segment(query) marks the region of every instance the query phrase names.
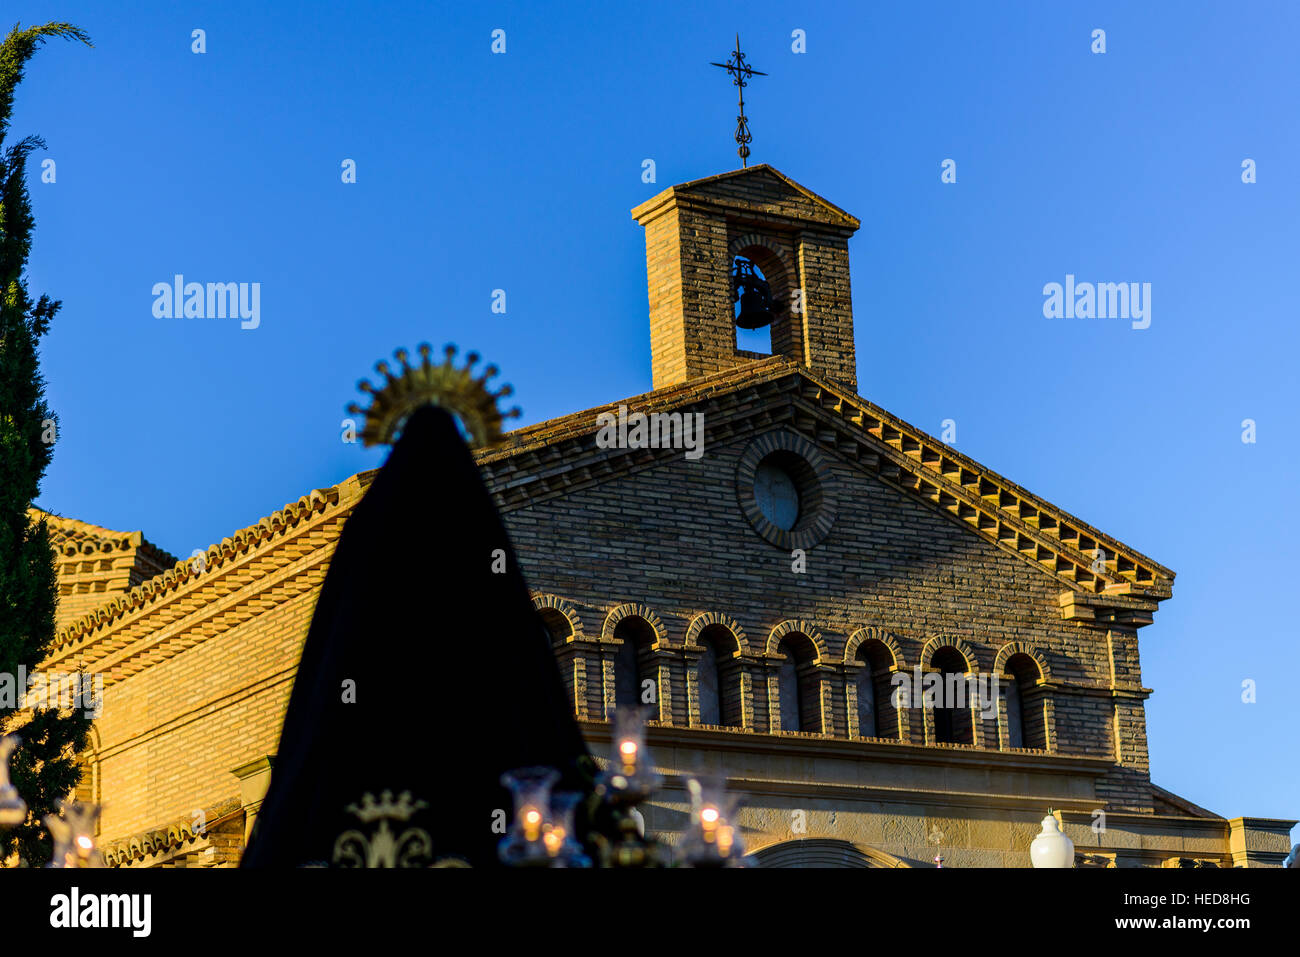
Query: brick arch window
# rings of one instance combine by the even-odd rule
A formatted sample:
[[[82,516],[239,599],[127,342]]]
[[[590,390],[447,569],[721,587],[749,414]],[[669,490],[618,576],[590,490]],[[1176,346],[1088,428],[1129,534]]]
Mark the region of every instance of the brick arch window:
[[[571,622],[563,613],[552,607],[538,608],[538,613],[545,627],[550,643],[553,648],[564,645],[574,634],[574,628]]]
[[[629,615],[622,618],[614,628],[613,637],[621,642],[615,654],[615,707],[635,707],[641,705],[645,680],[656,682],[652,647],[657,637],[656,629],[644,618],[634,615]]]
[[[729,255],[733,263],[736,258],[744,258],[754,262],[770,285],[773,299],[774,313],[778,318],[789,314],[795,277],[791,257],[791,250],[774,238],[756,233],[748,233],[729,242]]]
[[[734,239],[729,245],[732,269],[738,259],[749,260],[759,274],[768,284],[771,292],[773,320],[770,326],[754,330],[736,329],[738,351],[764,355],[777,353],[796,356],[792,349],[802,344],[802,334],[793,327],[794,272],[789,263],[789,253],[773,238],[751,233]],[[734,307],[739,311],[739,302]]]
[[[779,306],[775,300],[774,284],[762,267],[747,256],[736,256],[732,261],[733,273],[748,261],[749,266],[757,277],[767,282],[773,293],[771,307],[773,322],[757,328],[743,328],[738,324],[743,303],[738,299],[733,305],[733,318],[736,322],[735,330],[737,352],[758,355],[773,355],[773,331]]]
[[[964,656],[954,647],[946,646],[937,649],[931,659],[931,671],[939,673],[941,680],[933,710],[935,743],[974,744],[974,726],[971,713],[971,703],[968,699],[965,677],[968,670],[968,664]]]
[[[819,673],[817,667],[817,649],[807,636],[792,631],[777,643],[777,651],[782,657],[777,672],[781,729],[808,732],[822,732]]]
[[[731,727],[742,727],[742,701],[741,666],[737,658],[740,649],[737,639],[725,625],[713,624],[703,629],[695,640],[704,650],[699,662],[700,720],[702,724]]]
[[[898,713],[893,700],[891,680],[892,668],[895,663],[894,655],[880,639],[869,639],[862,642],[857,649],[856,658],[863,666],[856,676],[858,720],[859,734],[863,737],[898,739],[899,735]]]
[[[1003,687],[1005,698],[1006,727],[1004,737],[1007,747],[1047,750],[1049,741],[1046,689],[1041,685],[1042,673],[1037,662],[1029,655],[1022,652],[1011,655],[1004,666]]]

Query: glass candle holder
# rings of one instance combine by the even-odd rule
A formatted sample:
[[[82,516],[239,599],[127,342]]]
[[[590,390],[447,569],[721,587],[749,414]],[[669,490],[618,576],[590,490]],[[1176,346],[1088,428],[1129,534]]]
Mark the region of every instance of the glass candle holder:
[[[692,777],[687,780],[687,789],[691,799],[691,815],[681,846],[681,853],[688,866],[700,868],[739,866],[744,855],[744,847],[734,817],[738,799],[726,792],[725,779],[717,777]]]
[[[635,804],[643,800],[660,783],[660,777],[651,762],[645,743],[645,726],[646,708],[636,707],[615,709],[612,718],[613,729],[610,764],[601,777],[601,783],[607,796],[614,804]]]
[[[57,868],[97,868],[105,866],[94,839],[95,826],[101,810],[99,805],[85,804],[74,801],[62,801],[60,807],[61,815],[47,815],[44,821],[54,841],[53,855],[46,867]]]
[[[553,866],[562,868],[589,867],[591,863],[575,834],[575,808],[583,798],[583,794],[576,792],[558,792],[551,797],[551,825],[542,836]]]
[[[499,845],[498,853],[503,862],[512,866],[549,865],[552,856],[548,850],[545,837],[551,825],[551,789],[560,774],[552,768],[535,767],[515,770],[502,775],[501,782],[511,791],[514,807],[514,818],[510,829]]]
[[[27,806],[11,782],[9,776],[9,760],[12,753],[22,741],[15,735],[6,735],[0,738],[0,828],[23,824],[26,820],[28,812]]]

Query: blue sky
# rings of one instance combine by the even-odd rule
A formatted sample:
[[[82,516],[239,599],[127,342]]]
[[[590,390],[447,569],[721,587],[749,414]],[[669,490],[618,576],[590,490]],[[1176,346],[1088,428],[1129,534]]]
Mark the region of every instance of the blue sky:
[[[516,387],[526,424],[650,390],[643,234],[628,210],[668,185],[734,168],[734,87],[709,61],[726,59],[736,29],[760,77],[747,91],[754,154],[862,219],[851,249],[860,393],[934,435],[953,418],[958,449],[1177,571],[1175,594],[1141,636],[1154,781],[1225,815],[1300,816],[1294,614],[1298,394],[1295,372],[1300,158],[1300,8],[1287,3],[616,4],[106,3],[10,3],[8,23],[71,20],[91,32],[95,49],[54,41],[37,55],[20,90],[12,132],[45,136],[58,180],[31,185],[37,221],[29,285],[65,301],[42,356],[61,431],[40,504],[63,514],[145,535],[179,555],[218,540],[305,493],[380,463],[381,454],[339,441],[343,409],[376,360],[423,341],[481,349]],[[261,325],[155,319],[151,287],[179,273],[192,280],[261,282]],[[1043,317],[1043,287],[1066,278],[1152,283],[1152,323]],[[507,314],[490,312],[494,288],[507,290]],[[940,163],[956,160],[957,184],[940,183]],[[507,53],[489,52],[494,28],[506,30]],[[205,29],[207,53],[191,53],[191,30]],[[342,160],[356,160],[357,183],[341,183]],[[1241,703],[1244,679],[1257,681],[1257,703]],[[1240,181],[1245,158],[1256,161],[1258,183]],[[642,183],[643,159],[656,160],[657,183]],[[1089,51],[1095,28],[1106,30],[1106,53]],[[805,30],[807,53],[791,52],[793,30]],[[1245,418],[1256,420],[1257,442],[1241,442]]]

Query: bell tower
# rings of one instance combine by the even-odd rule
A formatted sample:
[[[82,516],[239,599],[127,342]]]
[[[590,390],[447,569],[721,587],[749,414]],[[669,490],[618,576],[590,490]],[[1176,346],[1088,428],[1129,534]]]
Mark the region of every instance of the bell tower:
[[[669,188],[632,210],[632,217],[645,228],[654,389],[666,388],[726,370],[766,356],[737,349],[736,326],[737,286],[732,273],[750,274],[745,262],[755,265],[770,293],[772,355],[783,355],[857,392],[857,382],[847,241],[861,225],[857,219],[763,163]],[[746,315],[765,318],[761,311],[747,309]],[[742,288],[753,290],[752,280]]]

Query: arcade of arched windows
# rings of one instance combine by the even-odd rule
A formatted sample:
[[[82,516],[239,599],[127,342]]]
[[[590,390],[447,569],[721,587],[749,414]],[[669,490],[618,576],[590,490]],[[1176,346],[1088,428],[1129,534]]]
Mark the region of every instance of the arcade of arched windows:
[[[991,671],[979,668],[977,653],[964,640],[930,635],[910,662],[905,658],[901,640],[883,628],[865,627],[852,631],[834,657],[824,633],[813,623],[793,619],[779,622],[760,636],[749,636],[733,617],[711,612],[694,616],[680,634],[672,634],[651,608],[637,603],[621,604],[605,612],[598,636],[586,632],[578,608],[558,595],[539,595],[533,600],[545,624],[579,719],[604,720],[619,706],[644,706],[651,720],[665,725],[780,734],[803,734],[919,744],[965,745],[1003,750],[1055,751],[1053,684],[1046,657],[1029,643],[1014,641],[997,648]]]

